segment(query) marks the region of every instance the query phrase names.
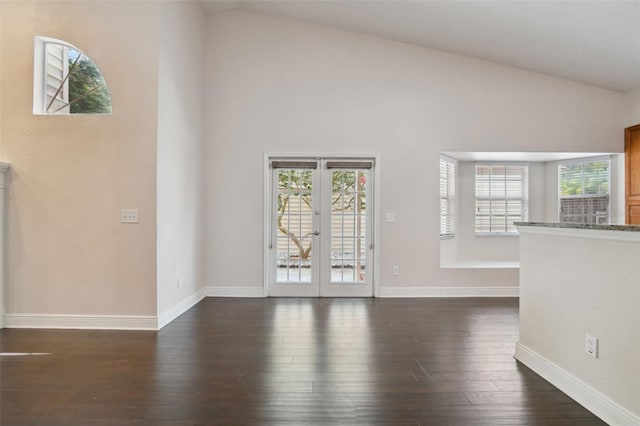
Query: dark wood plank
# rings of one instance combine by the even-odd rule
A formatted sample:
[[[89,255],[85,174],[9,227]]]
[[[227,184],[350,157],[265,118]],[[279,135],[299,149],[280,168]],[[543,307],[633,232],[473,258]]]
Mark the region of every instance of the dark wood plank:
[[[0,357],[0,424],[5,425],[322,425],[419,426],[440,425],[468,426],[473,425],[600,425],[604,423],[513,358],[514,345],[518,337],[518,301],[514,299],[226,299],[207,298],[159,332],[40,330],[7,329],[0,331],[0,352],[28,354]]]

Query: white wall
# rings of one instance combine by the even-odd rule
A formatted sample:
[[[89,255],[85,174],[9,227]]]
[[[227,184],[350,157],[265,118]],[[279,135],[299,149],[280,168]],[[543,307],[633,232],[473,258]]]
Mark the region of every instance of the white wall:
[[[2,107],[1,147],[2,161],[13,164],[8,179],[7,279],[6,304],[8,314],[92,315],[153,316],[156,312],[156,181],[158,20],[156,3],[136,2],[0,2],[2,13],[1,31]],[[113,115],[67,116],[36,116],[32,115],[33,51],[35,34],[66,40],[84,50],[99,67],[109,86],[113,107]],[[140,208],[141,224],[120,224],[120,209]]]
[[[624,127],[628,127],[640,124],[640,88],[633,91],[629,92],[624,95],[625,109],[625,122]]]
[[[559,222],[559,208],[558,189],[559,185],[558,176],[558,162],[554,161],[544,163],[545,167],[545,203],[544,222]]]
[[[158,104],[158,167],[157,171],[158,187],[158,237],[157,246],[158,256],[157,271],[158,281],[157,308],[161,324],[179,314],[197,300],[204,283],[203,270],[204,243],[203,192],[204,95],[205,15],[199,2],[163,2],[161,6],[161,27],[159,47]]]
[[[625,224],[625,154],[616,154],[611,157],[610,179],[611,183],[610,204],[610,223],[615,224]]]
[[[640,237],[634,232],[566,230],[560,236],[557,229],[542,228],[543,234],[530,234],[521,228],[520,338],[516,357],[600,416],[610,424],[623,425],[640,424],[640,292]],[[599,355],[596,360],[585,353],[585,333],[599,338]],[[605,402],[593,393],[598,393],[632,413],[636,421],[624,421],[610,416],[625,412]],[[568,377],[572,377],[589,387],[584,387]]]
[[[640,88],[624,94],[625,117],[624,128],[640,124]],[[626,196],[624,186],[626,183],[623,172],[619,176],[622,188],[618,195],[619,199],[624,201]],[[624,216],[625,208],[624,203],[620,212],[621,216],[618,217],[618,223],[625,223],[626,217]],[[624,156],[618,160],[620,170],[625,170]],[[621,131],[621,136],[622,144],[624,144],[624,137]]]
[[[381,154],[381,212],[395,212],[398,220],[392,224],[381,223],[379,284],[383,287],[517,286],[518,270],[456,270],[439,268],[438,160],[440,151],[552,151],[605,152],[618,151],[623,112],[623,94],[546,76],[445,53],[302,22],[239,11],[232,11],[209,16],[207,31],[207,146],[206,151],[207,173],[206,198],[208,223],[207,238],[207,286],[261,287],[263,279],[263,153],[268,152],[375,152]],[[400,265],[401,276],[391,277],[391,265]]]

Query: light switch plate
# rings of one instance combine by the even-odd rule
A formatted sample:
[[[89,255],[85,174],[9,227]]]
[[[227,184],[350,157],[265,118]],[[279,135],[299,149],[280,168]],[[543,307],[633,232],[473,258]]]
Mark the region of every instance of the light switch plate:
[[[595,358],[598,358],[598,338],[594,336],[588,335],[590,334],[585,334],[585,352],[589,355]]]

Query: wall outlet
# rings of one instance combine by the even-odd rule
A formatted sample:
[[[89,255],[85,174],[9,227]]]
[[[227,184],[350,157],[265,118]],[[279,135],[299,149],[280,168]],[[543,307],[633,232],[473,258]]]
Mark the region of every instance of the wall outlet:
[[[140,210],[137,209],[133,210],[121,210],[121,223],[139,223],[139,211]]]
[[[181,278],[178,277],[177,279],[176,286],[177,284],[177,288],[181,288],[182,282],[181,283]]]
[[[392,276],[399,276],[399,266],[395,265],[393,266],[392,267]]]
[[[392,223],[396,221],[396,217],[395,213],[391,212],[393,213],[386,213],[385,218],[385,222],[390,223]]]
[[[589,355],[595,358],[598,358],[598,338],[587,334],[585,334],[585,352]]]

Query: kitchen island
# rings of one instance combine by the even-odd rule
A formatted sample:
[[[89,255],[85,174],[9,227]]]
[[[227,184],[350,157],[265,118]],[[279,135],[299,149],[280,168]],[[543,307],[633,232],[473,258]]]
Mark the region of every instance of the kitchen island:
[[[520,338],[516,348],[516,358],[611,425],[640,425],[640,226],[567,224],[523,222],[516,223],[520,236]]]

